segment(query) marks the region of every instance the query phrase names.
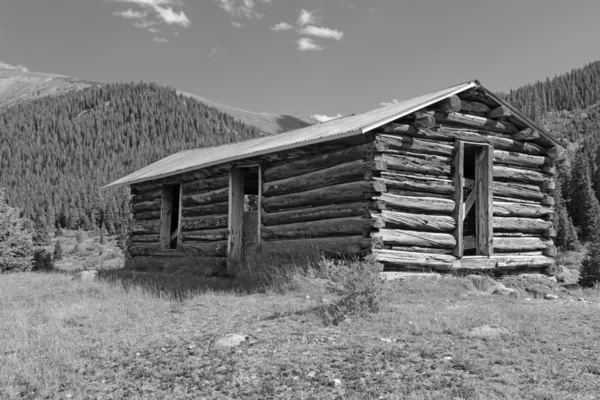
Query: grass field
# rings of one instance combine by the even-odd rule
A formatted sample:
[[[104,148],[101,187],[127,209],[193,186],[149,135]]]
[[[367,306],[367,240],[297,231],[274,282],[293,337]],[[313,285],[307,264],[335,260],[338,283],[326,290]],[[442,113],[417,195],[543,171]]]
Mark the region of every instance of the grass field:
[[[71,281],[70,275],[25,273],[1,276],[0,287],[0,398],[55,399],[272,399],[597,399],[600,395],[600,290],[594,289],[572,293],[591,301],[519,299],[481,294],[463,279],[414,280],[385,283],[383,309],[367,318],[352,317],[340,325],[325,325],[316,311],[328,297],[319,286],[308,283],[282,294],[268,292],[250,295],[210,291],[182,301],[169,300],[133,286],[126,289],[117,283]],[[249,340],[230,350],[216,349],[213,340],[229,333],[244,333]],[[498,325],[509,333],[497,338],[472,338],[468,332],[483,325]]]

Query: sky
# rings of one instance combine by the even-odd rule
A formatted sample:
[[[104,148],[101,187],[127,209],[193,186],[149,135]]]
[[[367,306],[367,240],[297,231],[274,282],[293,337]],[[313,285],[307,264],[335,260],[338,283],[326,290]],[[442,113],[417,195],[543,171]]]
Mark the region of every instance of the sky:
[[[38,72],[56,73],[98,82],[133,81],[152,81],[232,106],[253,111],[321,117],[358,113],[376,108],[382,104],[409,98],[477,78],[490,90],[503,91],[562,73],[600,59],[600,1],[596,0],[169,0],[0,0],[0,66],[12,66]]]

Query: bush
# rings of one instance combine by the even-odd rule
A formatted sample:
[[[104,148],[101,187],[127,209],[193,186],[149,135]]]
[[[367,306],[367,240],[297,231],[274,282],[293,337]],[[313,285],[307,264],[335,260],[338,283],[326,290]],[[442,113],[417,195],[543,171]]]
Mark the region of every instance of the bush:
[[[85,239],[85,237],[83,231],[79,230],[78,230],[75,237],[78,244],[81,244]]]
[[[37,248],[34,252],[34,258],[33,271],[44,271],[48,272],[54,270],[54,262],[52,256],[50,252],[43,248]]]
[[[70,254],[77,254],[81,252],[81,249],[78,243],[76,243],[72,248],[70,252]]]
[[[583,261],[580,271],[579,282],[580,285],[586,287],[592,287],[600,283],[600,240],[596,239],[591,245],[589,251],[587,255]]]
[[[59,261],[63,259],[63,252],[62,245],[60,240],[57,240],[55,244],[54,253],[53,252],[54,261]]]
[[[26,271],[31,269],[33,265],[33,249],[32,236],[31,232],[26,229],[25,219],[20,218],[18,209],[11,207],[6,203],[4,191],[0,189],[0,272],[17,271]]]
[[[363,261],[354,261],[350,262],[322,259],[319,265],[321,274],[327,279],[327,291],[333,294],[337,299],[334,303],[325,305],[320,308],[320,315],[325,323],[337,325],[349,317],[354,315],[365,316],[379,311],[383,293],[383,282],[380,277],[382,266],[371,257]]]

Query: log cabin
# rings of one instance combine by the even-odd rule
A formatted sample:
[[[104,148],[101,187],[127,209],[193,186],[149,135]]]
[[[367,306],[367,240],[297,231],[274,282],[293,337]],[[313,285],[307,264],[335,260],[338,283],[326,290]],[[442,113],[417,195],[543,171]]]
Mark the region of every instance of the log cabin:
[[[550,270],[557,252],[552,240],[556,233],[552,222],[555,163],[563,159],[565,151],[557,139],[475,80],[389,106],[276,135],[213,147],[181,151],[107,185],[103,189],[127,185],[131,187],[133,218],[127,252],[128,261],[143,257],[158,260],[176,257],[196,257],[200,260],[213,259],[225,268],[268,250],[285,253],[289,249],[310,249],[336,257],[360,257],[371,254],[384,265],[384,272],[405,271],[443,272],[469,270],[504,272],[527,270]]]

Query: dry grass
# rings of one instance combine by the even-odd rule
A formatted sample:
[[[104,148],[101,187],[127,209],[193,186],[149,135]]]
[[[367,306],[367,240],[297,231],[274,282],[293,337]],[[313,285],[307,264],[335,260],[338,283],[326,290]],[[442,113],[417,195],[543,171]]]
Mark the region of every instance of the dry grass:
[[[354,317],[339,326],[324,326],[318,312],[324,301],[332,301],[319,280],[300,276],[288,283],[288,292],[274,291],[252,295],[210,290],[179,302],[158,296],[135,285],[126,287],[102,282],[82,283],[70,280],[67,275],[26,273],[1,276],[0,285],[0,398],[206,399],[267,398],[302,399],[595,399],[600,391],[600,370],[597,357],[600,350],[600,289],[582,290],[573,294],[596,302],[521,300],[481,295],[460,279],[396,281],[387,283],[381,311],[367,318]],[[212,348],[213,339],[231,332],[244,332],[250,340],[229,352]],[[509,330],[510,336],[486,340],[466,336],[473,327],[496,324]]]

